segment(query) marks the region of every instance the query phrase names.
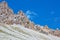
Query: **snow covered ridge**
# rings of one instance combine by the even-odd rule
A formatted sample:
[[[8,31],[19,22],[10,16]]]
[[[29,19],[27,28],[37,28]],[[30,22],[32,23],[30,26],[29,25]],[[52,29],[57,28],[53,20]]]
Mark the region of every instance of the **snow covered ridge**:
[[[44,34],[48,35],[52,34],[50,35],[54,35],[60,37],[60,30],[56,29],[58,30],[53,30],[49,29],[47,25],[46,25],[43,27],[42,27],[39,25],[37,25],[32,22],[27,18],[23,12],[24,11],[20,11],[16,14],[15,15],[12,9],[8,7],[8,4],[4,1],[0,3],[0,23],[2,24],[13,25],[14,24],[19,25],[17,24],[24,26],[26,28],[31,29]],[[0,26],[1,26],[1,25],[0,24]]]
[[[2,24],[0,24],[0,40],[60,40],[60,38],[58,37],[57,37],[50,35],[46,35],[38,32],[31,29],[26,28],[20,25],[15,25],[17,24],[12,25]]]

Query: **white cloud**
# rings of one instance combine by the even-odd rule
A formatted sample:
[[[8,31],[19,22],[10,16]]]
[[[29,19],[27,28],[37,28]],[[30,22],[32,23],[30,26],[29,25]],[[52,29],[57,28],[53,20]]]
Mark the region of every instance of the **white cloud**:
[[[37,17],[38,17],[37,13],[36,13],[32,11],[28,10],[27,12],[26,10],[26,15],[29,19],[33,19]]]
[[[28,15],[27,16],[30,20],[30,15]]]

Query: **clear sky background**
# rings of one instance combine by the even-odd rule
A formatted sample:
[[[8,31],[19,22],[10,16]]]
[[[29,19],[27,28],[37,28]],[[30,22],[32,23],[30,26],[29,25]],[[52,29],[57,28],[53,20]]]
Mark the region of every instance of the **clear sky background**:
[[[54,29],[59,28],[60,30],[60,0],[6,0],[7,4],[8,2],[9,7],[13,9],[14,13],[16,13],[20,10],[21,10],[26,14],[29,19],[35,22],[35,24],[39,24],[45,26],[43,25],[48,25],[50,29],[51,28]],[[1,1],[3,0],[0,0]]]

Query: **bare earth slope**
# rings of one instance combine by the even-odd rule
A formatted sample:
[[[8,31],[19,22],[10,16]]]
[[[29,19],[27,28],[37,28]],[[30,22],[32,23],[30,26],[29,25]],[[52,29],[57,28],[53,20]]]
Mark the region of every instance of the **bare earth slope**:
[[[20,25],[14,25],[16,24],[12,25],[0,24],[0,40],[60,40],[59,38],[51,35],[46,35],[33,30],[29,29],[26,28]]]

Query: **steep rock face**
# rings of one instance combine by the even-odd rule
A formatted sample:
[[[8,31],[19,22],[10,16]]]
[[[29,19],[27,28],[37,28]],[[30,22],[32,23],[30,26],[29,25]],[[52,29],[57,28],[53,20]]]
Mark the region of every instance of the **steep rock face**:
[[[0,22],[2,23],[13,24],[14,23],[19,24],[21,20],[22,23],[28,21],[28,20],[25,15],[24,15],[22,11],[21,11],[16,15],[12,12],[14,11],[10,9],[5,1],[4,1],[0,3]],[[12,21],[12,22],[11,23],[11,21]]]
[[[58,29],[54,31],[53,35],[60,37],[60,29],[59,31]]]
[[[19,24],[25,27],[25,28],[32,29],[36,31],[41,32],[45,34],[50,34],[60,37],[60,31],[58,30],[59,31],[55,30],[55,31],[49,29],[48,26],[44,26],[42,29],[40,25],[35,25],[34,22],[32,22],[27,18],[23,12],[23,11],[20,10],[17,14],[14,14],[13,10],[7,6],[9,5],[4,1],[0,3],[0,23],[2,23],[10,25],[15,24]]]
[[[34,23],[30,21],[29,20],[25,15],[23,12],[23,11],[20,10],[17,14],[16,16],[13,11],[13,10],[10,9],[5,1],[4,1],[0,3],[0,12],[1,10],[0,15],[0,23],[3,23],[11,25],[12,24],[20,24],[28,28],[34,29]]]

